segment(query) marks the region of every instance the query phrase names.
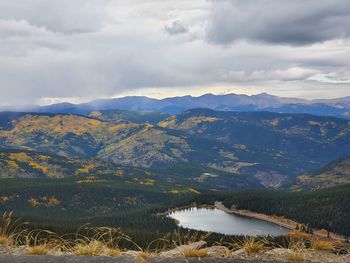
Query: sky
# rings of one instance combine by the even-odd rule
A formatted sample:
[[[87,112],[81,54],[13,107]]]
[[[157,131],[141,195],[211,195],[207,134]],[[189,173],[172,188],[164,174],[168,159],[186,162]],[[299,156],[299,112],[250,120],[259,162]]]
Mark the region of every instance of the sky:
[[[330,98],[350,96],[350,0],[295,0],[291,1],[269,0],[75,0],[0,0],[0,105],[48,104],[65,101],[78,103],[98,98],[119,97],[129,95],[143,95],[156,98],[186,95],[198,96],[205,93],[224,94],[228,93],[253,94],[265,92],[279,96],[309,98]]]

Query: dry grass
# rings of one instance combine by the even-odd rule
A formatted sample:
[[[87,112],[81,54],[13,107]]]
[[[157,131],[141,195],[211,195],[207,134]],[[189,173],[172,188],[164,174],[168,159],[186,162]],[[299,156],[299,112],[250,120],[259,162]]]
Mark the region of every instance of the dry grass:
[[[254,238],[246,238],[243,243],[242,246],[242,247],[247,254],[252,254],[257,253],[261,251],[265,248],[265,244],[261,241],[259,241]]]
[[[46,255],[48,253],[49,249],[48,245],[44,244],[40,245],[32,246],[30,246],[25,249],[26,254],[31,255]]]
[[[207,257],[209,256],[207,251],[204,249],[191,248],[187,248],[185,249],[181,252],[184,257],[196,257],[198,258]]]
[[[90,242],[84,244],[80,244],[76,245],[73,249],[73,253],[76,255],[81,256],[100,256],[105,250],[105,246],[99,241],[95,240],[91,240]]]
[[[139,249],[139,246],[132,241],[130,237],[121,232],[119,228],[104,227],[100,227],[96,228],[85,225],[75,233],[75,239],[68,243],[73,244],[71,249],[67,249],[76,255],[85,256],[96,256],[103,255],[115,257],[116,256],[120,256],[121,252],[119,248],[119,244],[121,241],[128,242],[134,246]],[[84,230],[84,235],[79,233]]]
[[[288,249],[290,249],[296,251],[302,251],[306,249],[305,243],[303,241],[297,240],[291,240],[290,245],[289,243]]]
[[[11,212],[5,212],[1,218],[0,219],[0,244],[5,245],[16,245],[21,236],[26,231],[22,230],[21,231],[22,226],[26,224],[27,223],[20,223],[20,220],[14,220],[13,217],[13,213]]]
[[[53,243],[50,242],[53,241],[56,234],[52,232],[44,230],[32,230],[34,231],[26,232],[23,238],[24,242],[26,246],[25,252],[29,255],[45,255],[48,253],[49,249],[51,249],[55,248]],[[39,237],[42,236],[44,237]]]
[[[292,261],[297,262],[306,260],[305,259],[305,254],[303,252],[297,251],[292,251],[287,254],[286,258],[288,261]]]
[[[7,236],[0,236],[0,245],[4,245],[9,246],[13,245],[14,241],[13,243],[13,239]]]
[[[117,257],[121,255],[121,250],[118,248],[105,248],[104,253],[103,251],[103,255],[104,255],[112,257]]]
[[[69,241],[66,250],[76,255],[83,256],[98,256],[102,255],[107,256],[116,257],[121,255],[121,251],[119,247],[120,242],[127,243],[134,246],[137,249],[142,250],[136,243],[132,241],[130,237],[124,234],[119,228],[105,227],[90,227],[86,225],[82,227],[74,234],[75,238]],[[81,234],[82,230],[85,234]],[[61,237],[63,239],[67,238]]]
[[[334,243],[330,241],[324,241],[316,240],[312,242],[312,248],[316,250],[323,251],[330,251],[335,249]]]
[[[227,258],[232,256],[232,251],[228,248],[227,248],[223,250],[221,256],[222,257]]]
[[[26,245],[25,252],[29,255],[44,255],[51,251],[56,251],[69,252],[81,256],[98,256],[102,255],[107,256],[116,257],[121,255],[120,247],[126,245],[132,249],[141,251],[136,258],[136,263],[146,263],[151,253],[156,253],[200,241],[204,241],[209,237],[210,233],[204,235],[192,230],[186,232],[177,230],[151,242],[144,251],[118,228],[104,227],[89,227],[85,224],[75,233],[59,236],[49,231],[41,230],[26,231],[22,224],[17,220],[12,220],[12,213],[5,213],[0,219],[0,245]],[[345,243],[325,240],[311,239],[306,239],[304,234],[296,231],[293,236],[299,237],[296,239],[288,240],[283,247],[289,249],[288,253],[283,255],[284,259],[291,261],[301,261],[305,260],[305,254],[310,244],[312,249],[316,250],[329,251],[342,253],[346,253],[348,248]],[[266,248],[272,248],[280,246],[271,240],[252,237],[248,237],[243,240],[232,240],[232,243],[224,243],[222,239],[214,245],[227,247],[222,256],[227,257],[231,255],[231,249],[243,249],[247,255],[258,253],[262,251]],[[187,248],[180,251],[181,255],[187,258],[200,258],[209,257],[207,249]]]
[[[289,245],[288,249],[292,250],[291,251],[287,253],[286,258],[287,260],[292,261],[296,261],[296,262],[305,260],[305,254],[304,252],[306,248],[304,242],[296,240],[292,240],[290,244]]]
[[[136,263],[147,263],[147,258],[149,257],[149,253],[144,251],[143,251],[141,252],[140,252],[136,258]]]
[[[119,229],[109,228],[84,228],[85,235],[77,233],[63,236],[58,236],[54,233],[42,230],[34,230],[26,234],[26,241],[25,243],[28,248],[27,254],[40,254],[40,249],[44,250],[49,249],[70,252],[79,256],[98,256],[102,255],[115,257],[120,255],[121,253],[118,245],[122,238],[127,238],[120,231]]]

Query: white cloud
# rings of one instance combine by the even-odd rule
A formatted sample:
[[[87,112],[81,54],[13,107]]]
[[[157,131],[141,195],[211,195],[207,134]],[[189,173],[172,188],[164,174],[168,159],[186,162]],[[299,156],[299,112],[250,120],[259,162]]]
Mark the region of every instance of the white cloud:
[[[211,90],[218,93],[225,91],[258,92],[271,92],[277,94],[315,97],[346,93],[349,78],[350,40],[346,38],[326,41],[318,44],[297,46],[272,44],[246,40],[237,40],[233,44],[222,46],[206,41],[206,32],[212,21],[213,9],[220,2],[200,0],[189,1],[161,0],[146,1],[136,0],[118,0],[114,1],[100,0],[67,0],[55,2],[47,0],[12,1],[0,1],[0,104],[13,103],[17,104],[66,100],[75,101],[126,94],[138,94],[162,97],[167,95],[188,93],[197,95]],[[175,35],[170,35],[164,29],[165,25],[174,30]]]
[[[298,67],[290,67],[292,68],[269,70],[257,70],[250,72],[241,71],[237,71],[217,72],[223,80],[234,82],[234,81],[239,82],[244,82],[248,81],[252,82],[261,81],[297,81],[306,80],[315,75],[320,71]]]
[[[62,0],[58,1],[44,0],[28,0],[26,1],[15,0],[11,1],[0,1],[0,19],[6,19],[25,20],[34,25],[40,27],[44,27],[51,31],[66,33],[86,32],[97,31],[102,27],[107,18],[106,15],[106,8],[109,1],[107,0]]]
[[[350,74],[349,72],[345,75],[332,72],[333,73],[323,73],[317,74],[309,78],[309,80],[313,80],[319,82],[331,84],[350,84]]]

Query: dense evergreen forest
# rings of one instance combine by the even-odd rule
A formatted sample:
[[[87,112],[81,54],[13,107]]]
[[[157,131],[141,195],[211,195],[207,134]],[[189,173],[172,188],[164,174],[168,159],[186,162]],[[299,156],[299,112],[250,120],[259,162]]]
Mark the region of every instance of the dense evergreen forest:
[[[241,208],[268,214],[273,214],[293,219],[316,228],[322,228],[346,235],[350,235],[350,185],[311,192],[280,192],[264,190],[258,190],[235,193],[228,193],[206,190],[202,189],[202,193],[180,192],[165,192],[162,187],[155,186],[148,188],[144,186],[117,182],[81,183],[77,184],[70,179],[3,179],[0,186],[0,212],[14,211],[16,217],[29,222],[31,227],[51,230],[59,234],[73,233],[83,225],[89,223],[94,226],[108,226],[119,227],[139,244],[144,245],[167,234],[177,231],[188,231],[179,229],[175,222],[166,216],[160,216],[156,214],[172,208],[193,205],[212,204],[216,201],[222,201],[228,207],[235,205]],[[225,237],[215,234],[210,237],[213,242]]]
[[[197,192],[182,192],[173,186],[166,191],[160,182],[154,185],[136,184],[129,182],[123,182],[119,180],[102,182],[76,182],[76,179],[67,178],[63,179],[44,179],[2,179],[0,186],[0,214],[9,211],[13,211],[16,218],[20,218],[22,222],[29,222],[29,227],[35,229],[46,229],[61,235],[69,233],[74,233],[81,227],[86,224],[93,226],[108,226],[120,228],[134,240],[138,245],[146,245],[156,238],[160,238],[169,233],[178,230],[176,223],[171,219],[165,216],[158,216],[157,213],[167,211],[169,208],[188,205],[196,199]]]
[[[266,214],[283,216],[287,218],[292,219],[305,224],[309,224],[310,227],[317,228],[322,228],[348,236],[350,236],[350,184],[338,187],[311,192],[280,192],[261,190],[243,192],[238,194],[232,194],[224,199],[224,205],[228,207],[234,205],[238,208],[245,209]]]

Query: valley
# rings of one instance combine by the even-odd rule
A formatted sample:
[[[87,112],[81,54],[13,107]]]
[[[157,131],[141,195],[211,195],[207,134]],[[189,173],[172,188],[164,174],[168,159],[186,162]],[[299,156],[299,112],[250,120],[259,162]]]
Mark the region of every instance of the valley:
[[[4,112],[0,114],[0,212],[13,211],[16,218],[29,223],[29,229],[45,229],[61,235],[74,232],[87,223],[93,226],[106,226],[122,229],[139,247],[146,248],[155,241],[178,231],[179,238],[185,238],[187,229],[163,213],[178,207],[199,206],[212,206],[220,200],[227,208],[233,207],[258,213],[271,217],[288,218],[310,228],[337,233],[346,239],[350,234],[349,218],[350,188],[347,171],[350,152],[350,120],[317,115],[264,112],[240,112],[216,111],[209,109],[192,109],[176,114],[115,110],[95,110],[85,114],[63,113]],[[242,235],[234,232],[230,234],[212,233],[207,241],[211,245],[220,240],[243,239]],[[272,238],[274,243],[289,239],[286,235]],[[124,243],[124,249],[135,249],[135,245]],[[266,225],[257,222],[257,227]],[[198,231],[205,236],[205,231]]]
[[[159,170],[173,170],[185,171],[186,167],[197,167],[202,173],[192,172],[192,176],[203,182],[217,182],[217,186],[224,187],[232,190],[240,188],[235,181],[239,181],[242,177],[255,188],[259,183],[262,187],[279,188],[293,181],[295,177],[305,172],[318,169],[330,162],[346,156],[350,154],[350,121],[341,119],[300,114],[284,114],[261,112],[252,113],[220,112],[202,109],[186,111],[177,115],[151,114],[135,113],[132,119],[130,111],[125,114],[130,117],[120,117],[120,111],[94,112],[87,116],[67,114],[21,113],[0,113],[0,146],[4,149],[20,149],[53,154],[69,158],[91,158],[120,165]],[[226,183],[222,184],[223,179]]]

